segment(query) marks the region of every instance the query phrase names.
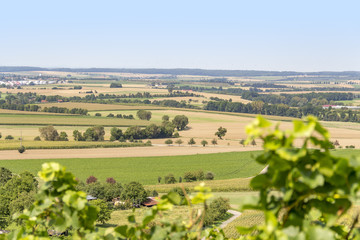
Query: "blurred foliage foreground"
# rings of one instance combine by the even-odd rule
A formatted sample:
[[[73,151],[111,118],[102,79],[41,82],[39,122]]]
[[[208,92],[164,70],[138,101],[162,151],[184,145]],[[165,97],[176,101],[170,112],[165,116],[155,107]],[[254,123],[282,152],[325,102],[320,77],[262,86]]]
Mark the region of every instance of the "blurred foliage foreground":
[[[359,190],[360,176],[360,160],[355,158],[349,159],[332,156],[330,151],[333,147],[330,141],[328,132],[319,123],[316,118],[309,117],[303,121],[294,121],[292,130],[282,131],[276,125],[273,129],[269,121],[259,117],[245,129],[248,135],[247,143],[259,137],[263,142],[264,152],[256,158],[256,161],[268,167],[267,172],[251,179],[251,187],[259,192],[259,196],[246,198],[242,204],[241,209],[251,209],[263,212],[265,219],[263,224],[249,228],[238,226],[238,230],[241,234],[240,239],[295,239],[300,240],[327,239],[360,239],[360,231],[354,227],[358,220],[358,214],[352,219],[352,223],[347,225],[339,225],[339,218],[346,214],[355,201],[356,195]],[[45,163],[38,175],[44,183],[37,195],[35,203],[21,214],[13,216],[21,222],[18,229],[6,235],[0,235],[1,239],[49,239],[48,230],[52,229],[59,233],[70,229],[72,239],[227,239],[222,230],[215,228],[204,228],[203,223],[205,218],[207,206],[206,202],[212,195],[209,188],[201,185],[196,188],[197,194],[192,197],[181,198],[178,194],[173,192],[163,196],[157,206],[152,207],[144,218],[139,221],[133,216],[129,216],[127,225],[108,228],[104,231],[98,231],[95,226],[98,210],[95,206],[90,205],[86,200],[86,193],[74,190],[77,183],[74,176],[63,167],[56,163]],[[172,209],[174,205],[185,204],[189,206],[190,217],[188,222],[172,222],[162,218],[162,212]],[[195,205],[203,204],[203,208],[191,208]],[[160,218],[160,224],[154,224],[154,220]],[[294,140],[302,144],[294,146]]]

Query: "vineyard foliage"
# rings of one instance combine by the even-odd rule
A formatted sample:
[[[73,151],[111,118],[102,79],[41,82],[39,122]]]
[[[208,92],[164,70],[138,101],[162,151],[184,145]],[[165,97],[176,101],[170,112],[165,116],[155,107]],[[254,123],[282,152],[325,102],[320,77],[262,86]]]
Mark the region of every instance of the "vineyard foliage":
[[[314,117],[308,117],[304,122],[295,120],[293,130],[281,131],[277,125],[272,131],[270,122],[259,116],[256,121],[247,127],[248,143],[259,137],[263,142],[264,152],[256,157],[256,161],[267,167],[267,171],[253,178],[250,184],[252,188],[259,191],[259,196],[245,198],[241,205],[243,210],[257,211],[259,220],[264,216],[264,220],[255,225],[244,224],[236,227],[241,234],[240,239],[254,239],[258,240],[273,239],[295,240],[316,239],[360,239],[360,232],[355,227],[358,221],[358,215],[351,219],[351,224],[342,225],[340,220],[349,210],[353,205],[359,189],[360,177],[360,161],[355,158],[350,159],[333,156],[330,150],[332,146],[329,140],[329,134]],[[100,231],[95,228],[95,223],[99,209],[86,201],[86,193],[74,190],[77,183],[74,176],[63,167],[56,163],[45,163],[39,174],[40,179],[43,183],[38,193],[35,203],[27,210],[17,216],[23,223],[19,228],[8,235],[0,235],[0,239],[50,239],[47,230],[52,229],[59,233],[71,228],[72,239],[219,239],[228,239],[222,230],[214,228],[203,228],[208,206],[206,202],[212,195],[210,189],[202,184],[194,189],[198,192],[193,197],[189,197],[184,191],[185,198],[181,198],[178,193],[172,192],[162,196],[158,205],[151,208],[142,220],[136,220],[134,214],[128,217],[128,224]],[[187,222],[173,221],[162,219],[160,224],[155,224],[155,220],[162,216],[162,212],[171,210],[174,205],[184,204],[189,206],[189,217]],[[294,144],[295,139],[300,139],[303,143],[299,146]]]

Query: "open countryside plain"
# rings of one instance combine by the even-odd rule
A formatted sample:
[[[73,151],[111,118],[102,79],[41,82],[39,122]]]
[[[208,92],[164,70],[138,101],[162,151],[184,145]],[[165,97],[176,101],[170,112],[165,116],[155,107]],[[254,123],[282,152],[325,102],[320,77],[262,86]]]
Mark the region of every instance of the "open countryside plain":
[[[29,112],[16,110],[0,109],[0,131],[2,135],[0,142],[0,167],[5,167],[17,174],[27,170],[36,175],[44,162],[59,162],[84,183],[89,176],[97,177],[98,181],[104,183],[106,179],[111,177],[123,185],[135,181],[143,184],[148,192],[156,191],[161,195],[183,186],[194,192],[200,182],[183,182],[185,172],[200,170],[213,173],[216,178],[204,181],[213,191],[215,197],[229,198],[231,208],[236,210],[246,197],[259,195],[250,186],[251,179],[263,170],[264,166],[257,163],[254,158],[262,152],[262,141],[255,140],[256,145],[242,146],[239,141],[246,139],[245,127],[255,119],[256,114],[202,110],[207,103],[217,98],[238,103],[253,103],[237,95],[225,94],[221,92],[207,92],[192,90],[188,92],[200,95],[195,97],[169,95],[167,84],[171,79],[155,81],[159,87],[152,86],[154,75],[137,75],[146,78],[125,81],[109,80],[109,74],[101,73],[96,80],[88,80],[86,74],[73,75],[80,78],[71,83],[63,82],[57,84],[41,86],[25,86],[21,89],[9,89],[3,91],[1,99],[5,100],[12,94],[34,92],[38,95],[73,97],[81,97],[82,101],[48,102],[36,102],[40,107],[75,108],[88,109],[88,115],[40,112]],[[117,127],[123,131],[132,126],[140,126],[144,128],[150,124],[163,125],[163,115],[169,116],[171,122],[176,116],[183,115],[187,116],[189,122],[184,130],[178,130],[179,138],[170,138],[142,139],[133,143],[128,138],[126,142],[110,141],[112,127]],[[360,124],[355,122],[321,121],[331,134],[331,141],[337,140],[342,148],[352,144],[355,148],[360,148]],[[263,222],[263,215],[253,211],[247,211],[224,229],[228,236],[239,237],[234,226],[243,225],[248,226]],[[74,141],[73,131],[77,130],[83,133],[88,129],[99,124],[105,128],[104,141]],[[242,84],[253,84],[276,80],[281,80],[281,78],[235,78],[228,78],[236,84],[214,83],[214,87],[239,88],[248,91],[252,86],[242,86]],[[35,137],[40,136],[39,128],[52,124],[57,131],[66,133],[69,141],[34,141]],[[300,120],[292,117],[271,115],[264,117],[271,121],[274,127],[278,122],[282,130],[292,128],[291,120]],[[184,85],[203,87],[210,84],[207,82],[200,82],[207,77],[186,75],[180,82]],[[115,210],[108,223],[115,225],[126,223],[126,217],[130,214],[129,210]],[[185,103],[187,108],[170,107],[141,103],[145,100],[154,101],[170,100]],[[330,152],[337,156],[349,157],[360,153],[358,149],[337,149]],[[166,215],[174,219],[186,216],[186,208],[176,207]],[[127,94],[118,103],[108,99],[96,99],[100,94]],[[267,94],[284,92],[290,94],[299,92],[291,90],[291,83],[283,83],[290,91],[259,87]],[[149,121],[139,119],[137,115],[138,110],[151,111],[151,117]],[[293,86],[302,86],[309,89],[303,92],[309,92],[322,85],[305,82]],[[163,180],[169,173],[174,175],[176,183],[166,185]],[[214,134],[220,126],[227,129],[226,135],[221,139]],[[152,97],[128,97],[143,92],[151,93]],[[123,88],[110,88],[109,84],[123,82]],[[133,115],[135,119],[111,117],[121,115]],[[89,101],[84,98],[91,90],[94,100]],[[17,150],[20,145],[26,146],[26,151],[21,154]],[[139,218],[145,215],[144,209],[135,212]],[[7,135],[13,135],[13,140],[4,140]],[[192,138],[196,141],[193,145],[187,144]],[[80,84],[83,89],[72,89]],[[207,141],[204,147],[200,144],[203,140]],[[144,145],[149,140],[153,146]],[[165,143],[167,139],[171,139],[173,143]],[[344,83],[340,87],[347,87],[348,84]],[[213,139],[217,140],[216,144],[211,143]],[[186,90],[179,91],[185,95]],[[295,143],[300,144],[301,138]],[[180,139],[182,143],[174,142]],[[353,104],[359,100],[352,100]],[[162,180],[158,184],[160,176]]]

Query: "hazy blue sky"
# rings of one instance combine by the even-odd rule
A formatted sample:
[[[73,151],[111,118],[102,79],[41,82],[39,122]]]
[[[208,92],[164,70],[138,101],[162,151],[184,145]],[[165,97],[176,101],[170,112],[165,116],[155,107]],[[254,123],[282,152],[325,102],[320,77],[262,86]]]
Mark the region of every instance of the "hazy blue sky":
[[[10,0],[0,2],[0,65],[17,65],[55,67],[85,67],[178,68],[232,69],[251,70],[288,70],[307,71],[330,70],[338,71],[347,70],[360,70],[360,1],[300,0],[273,1],[267,0],[229,1],[223,0],[219,1],[201,0],[133,1],[48,0],[44,1]]]

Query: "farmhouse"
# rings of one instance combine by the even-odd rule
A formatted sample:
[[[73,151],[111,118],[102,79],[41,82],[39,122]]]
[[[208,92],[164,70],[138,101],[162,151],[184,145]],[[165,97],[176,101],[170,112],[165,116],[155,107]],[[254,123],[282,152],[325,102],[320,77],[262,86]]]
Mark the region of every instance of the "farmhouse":
[[[154,198],[156,197],[147,197],[147,200],[141,204],[147,207],[151,207],[157,205],[158,203],[158,201]]]

